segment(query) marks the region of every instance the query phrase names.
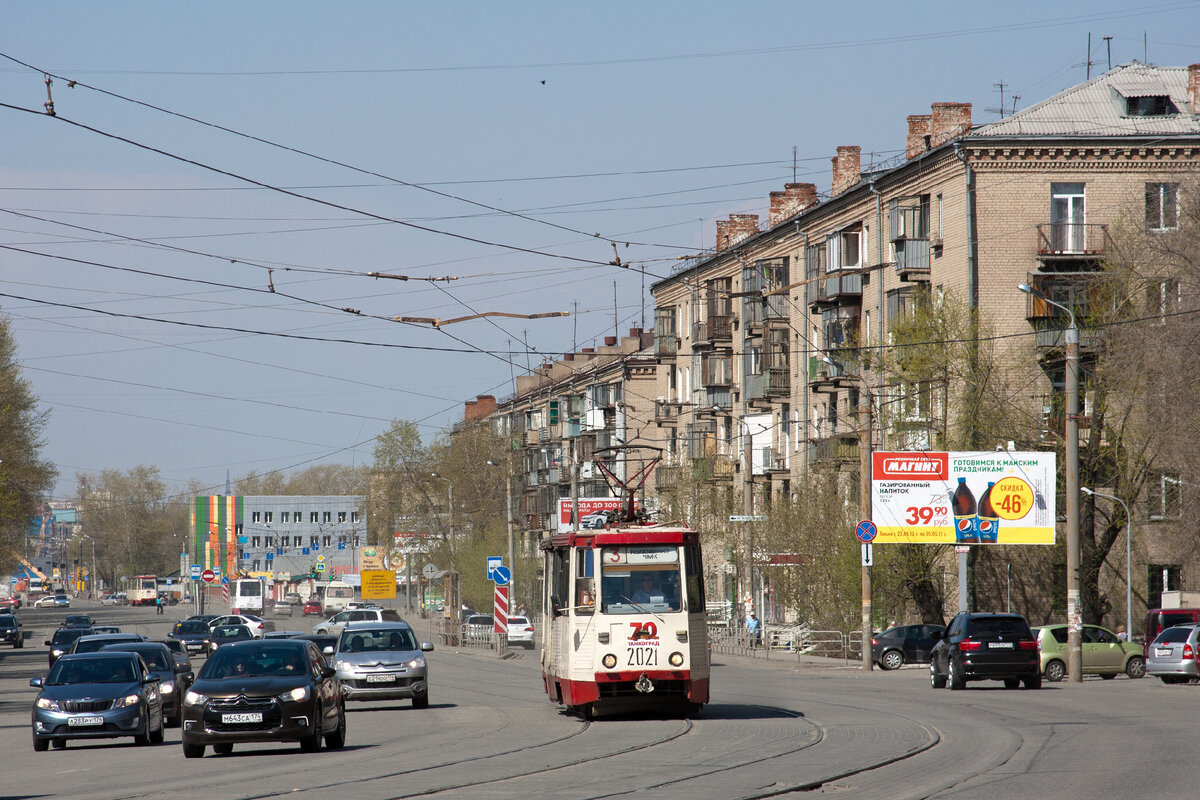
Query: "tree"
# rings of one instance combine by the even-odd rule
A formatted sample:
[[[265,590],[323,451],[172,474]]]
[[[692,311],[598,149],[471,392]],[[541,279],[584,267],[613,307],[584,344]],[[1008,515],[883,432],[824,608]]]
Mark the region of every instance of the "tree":
[[[27,380],[22,377],[17,361],[16,347],[7,318],[0,317],[0,555],[8,564],[24,553],[24,539],[29,518],[38,513],[39,506],[52,489],[57,476],[56,467],[41,456],[48,413],[37,410],[37,401]]]
[[[98,479],[89,479],[80,475],[77,501],[84,525],[96,541],[97,560],[102,564],[100,577],[113,586],[119,578],[143,574],[165,574],[177,569],[187,523],[187,503],[185,498],[170,497],[156,467],[142,465],[125,472],[110,469],[102,471]]]

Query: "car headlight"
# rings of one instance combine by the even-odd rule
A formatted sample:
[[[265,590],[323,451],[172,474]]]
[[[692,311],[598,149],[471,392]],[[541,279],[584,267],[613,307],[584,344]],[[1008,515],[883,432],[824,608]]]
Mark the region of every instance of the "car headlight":
[[[52,654],[56,656],[60,656],[64,654],[64,650],[62,649],[56,648],[52,650]]]
[[[684,662],[684,657],[682,653],[678,652],[673,652],[669,657],[669,663],[673,666],[677,667],[681,666]]]
[[[47,698],[39,697],[36,702],[37,707],[41,709],[57,712],[62,711],[57,701]]]
[[[160,690],[162,694],[172,694],[175,690],[175,684],[172,682],[161,682],[160,685]]]
[[[204,695],[194,691],[190,690],[185,693],[184,698],[185,704],[191,706],[203,704],[208,698]]]
[[[114,707],[119,708],[135,706],[141,701],[141,696],[138,694],[130,694],[126,696],[118,699],[114,703]]]
[[[285,699],[295,702],[300,702],[308,699],[310,694],[308,686],[303,686],[292,690],[284,695],[284,699]]]
[[[423,656],[418,655],[414,658],[408,662],[407,666],[411,668],[421,668],[427,665]]]

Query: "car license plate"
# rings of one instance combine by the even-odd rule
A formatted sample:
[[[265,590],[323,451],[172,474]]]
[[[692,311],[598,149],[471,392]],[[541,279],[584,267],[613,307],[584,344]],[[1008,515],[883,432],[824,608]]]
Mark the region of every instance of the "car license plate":
[[[1167,657],[1171,655],[1171,648],[1156,648],[1155,653],[1155,657]]]
[[[262,713],[227,713],[222,715],[222,722],[226,724],[262,723],[263,719]]]
[[[989,649],[1013,649],[1014,646],[1012,642],[989,642]]]
[[[103,718],[99,716],[76,716],[68,718],[68,724],[70,727],[85,726],[95,726],[104,724]]]
[[[396,677],[395,675],[387,674],[382,674],[378,675],[370,675],[366,676],[366,683],[390,683],[395,681]]]

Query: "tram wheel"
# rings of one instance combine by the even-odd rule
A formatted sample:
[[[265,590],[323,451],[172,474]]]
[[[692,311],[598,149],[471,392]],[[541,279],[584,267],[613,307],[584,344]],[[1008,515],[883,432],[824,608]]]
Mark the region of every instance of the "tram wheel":
[[[578,714],[583,721],[588,722],[593,721],[595,718],[594,704],[590,703],[586,703],[577,707]]]

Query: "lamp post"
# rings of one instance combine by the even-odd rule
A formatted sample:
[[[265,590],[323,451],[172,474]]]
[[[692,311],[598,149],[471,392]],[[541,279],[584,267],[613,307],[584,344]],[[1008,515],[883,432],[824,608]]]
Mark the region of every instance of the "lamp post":
[[[1082,656],[1079,570],[1080,562],[1079,502],[1080,497],[1078,423],[1079,413],[1079,331],[1073,311],[1068,307],[1050,299],[1028,284],[1021,283],[1018,288],[1023,292],[1067,313],[1070,327],[1064,332],[1066,415],[1065,421],[1067,558],[1068,680],[1073,683],[1082,683]]]
[[[870,520],[872,513],[871,486],[872,437],[873,420],[872,397],[867,383],[861,374],[847,372],[845,376],[861,384],[858,407],[859,426],[860,484],[860,512],[862,520]],[[864,563],[861,568],[862,601],[862,668],[868,672],[873,670],[872,644],[873,622],[873,604],[872,567]],[[845,369],[827,356],[822,360],[839,369]]]
[[[1123,507],[1126,517],[1126,622],[1125,630],[1126,636],[1131,638],[1133,634],[1131,606],[1132,602],[1131,581],[1131,516],[1129,506],[1117,496],[1095,491],[1086,487],[1080,487],[1080,491],[1089,495],[1106,498],[1118,503]]]
[[[506,511],[507,533],[507,549],[508,565],[513,574],[514,593],[515,595],[515,569],[514,546],[512,500],[512,477],[511,470],[507,470],[505,479],[506,483]],[[502,467],[504,466],[489,459],[485,464],[495,467]]]
[[[451,567],[456,569],[456,564],[453,555],[455,551],[453,542],[454,536],[453,497],[453,485],[451,481],[435,472],[431,472],[431,477],[446,481],[448,489],[448,538],[452,561]]]

